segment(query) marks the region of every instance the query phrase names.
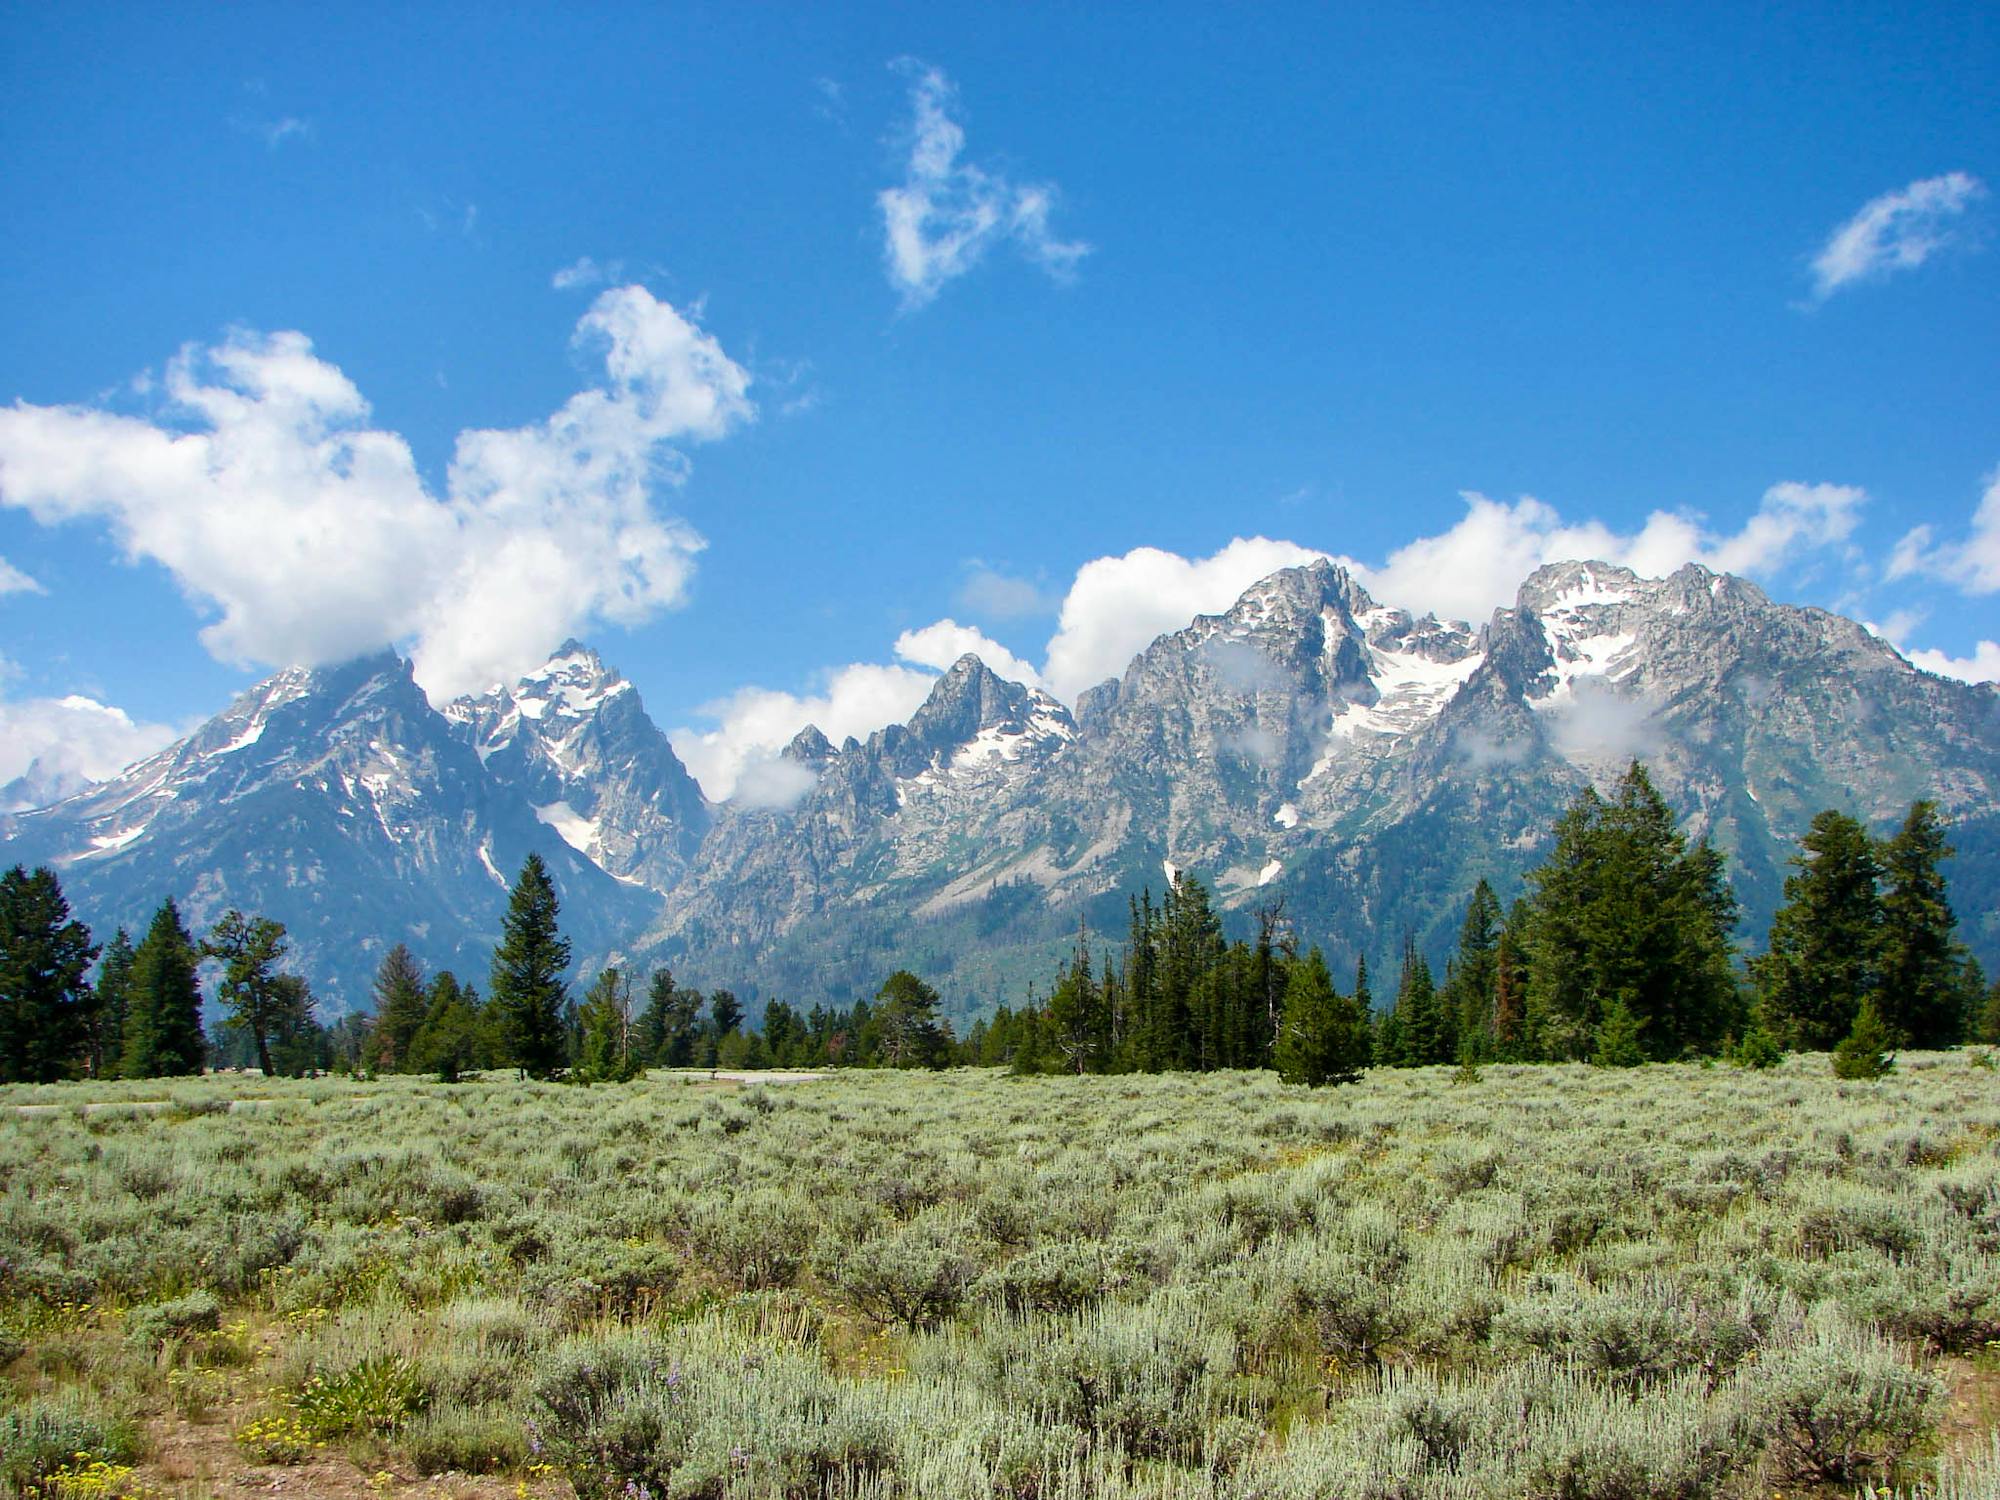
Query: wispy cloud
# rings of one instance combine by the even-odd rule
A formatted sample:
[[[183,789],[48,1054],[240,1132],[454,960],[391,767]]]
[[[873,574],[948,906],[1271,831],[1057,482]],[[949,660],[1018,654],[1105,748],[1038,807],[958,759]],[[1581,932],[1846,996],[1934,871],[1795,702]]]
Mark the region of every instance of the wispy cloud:
[[[39,582],[7,561],[4,557],[0,557],[0,598],[15,593],[28,593],[41,594],[47,592]]]
[[[551,277],[551,288],[560,291],[585,289],[619,279],[622,275],[622,264],[616,261],[601,265],[592,257],[586,255],[557,270]]]
[[[974,558],[965,565],[966,573],[954,597],[958,607],[980,618],[991,620],[1015,620],[1053,614],[1060,601],[1034,581],[1008,574]]]
[[[996,243],[1011,243],[1019,253],[1058,279],[1067,277],[1091,247],[1082,241],[1056,239],[1049,222],[1058,191],[1050,184],[1015,184],[1005,173],[964,160],[965,130],[955,117],[956,90],[943,71],[907,58],[894,65],[911,79],[912,118],[908,131],[909,152],[904,182],[877,195],[885,232],[886,270],[907,311],[926,304],[948,282],[972,270]]]
[[[848,122],[848,112],[844,87],[836,80],[825,75],[813,79],[814,113],[845,130]]]
[[[1970,205],[1987,193],[1982,181],[1966,173],[1957,171],[1911,183],[1902,189],[1878,196],[1832,233],[1812,262],[1815,301],[1823,301],[1845,287],[1918,267],[1959,238],[1958,222]]]
[[[307,143],[316,138],[316,128],[310,119],[289,115],[273,118],[243,115],[231,116],[229,123],[232,128],[243,134],[262,141],[267,150],[274,152],[289,142]]]
[[[1960,542],[1938,543],[1934,527],[1926,525],[1912,529],[1894,547],[1886,574],[1892,580],[1923,573],[1954,584],[1968,595],[1983,595],[2000,592],[2000,469],[1986,479],[1985,488],[1967,536]]]

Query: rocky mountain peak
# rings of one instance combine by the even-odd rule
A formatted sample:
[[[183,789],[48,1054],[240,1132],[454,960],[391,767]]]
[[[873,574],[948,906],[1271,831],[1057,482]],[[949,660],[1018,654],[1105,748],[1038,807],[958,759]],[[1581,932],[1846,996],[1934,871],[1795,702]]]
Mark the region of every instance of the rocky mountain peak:
[[[967,767],[994,760],[1010,762],[1037,755],[1074,738],[1077,730],[1068,709],[1049,694],[999,677],[976,655],[967,653],[937,680],[926,700],[908,722],[905,741],[896,747],[899,774],[911,774],[911,752],[930,767]]]
[[[835,747],[816,725],[808,724],[798,732],[780,753],[781,758],[811,769],[820,769],[836,755]]]

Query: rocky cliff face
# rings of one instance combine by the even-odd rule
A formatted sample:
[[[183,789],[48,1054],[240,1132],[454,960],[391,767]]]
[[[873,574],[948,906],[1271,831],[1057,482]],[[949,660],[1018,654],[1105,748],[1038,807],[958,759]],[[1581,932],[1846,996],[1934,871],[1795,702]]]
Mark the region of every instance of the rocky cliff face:
[[[565,643],[548,662],[513,685],[449,703],[442,713],[476,753],[488,776],[526,801],[540,821],[573,850],[618,879],[641,888],[663,890],[680,883],[711,821],[710,810],[700,790],[644,708],[636,691],[592,651],[573,640]]]
[[[671,963],[686,979],[805,1001],[864,993],[904,963],[940,979],[962,1013],[1020,994],[1083,920],[1116,936],[1129,892],[1191,867],[1237,909],[1282,899],[1308,941],[1323,941],[1337,962],[1386,957],[1409,930],[1441,950],[1482,875],[1509,896],[1573,794],[1643,758],[1691,828],[1727,849],[1753,941],[1769,921],[1795,839],[1818,808],[1840,805],[1883,828],[1917,796],[1935,797],[1954,821],[1956,902],[1974,944],[2000,958],[2000,692],[1925,675],[1848,619],[1774,603],[1752,584],[1691,566],[1658,581],[1594,562],[1548,566],[1478,629],[1380,606],[1341,568],[1324,563],[1271,575],[1225,611],[1158,640],[1071,711],[967,656],[946,672],[912,720],[839,747],[803,728],[758,797],[710,807],[626,682],[575,642],[517,684],[432,711],[395,657],[273,677],[180,745],[65,803],[1,822],[5,858],[53,862],[89,920],[137,922],[171,889],[205,922],[231,903],[286,919],[318,979],[340,1000],[358,1000],[380,946],[398,939],[480,978],[509,880],[531,846],[556,868],[582,968],[612,959]]]
[[[285,921],[302,970],[334,1010],[362,1004],[381,953],[399,940],[484,987],[490,945],[514,877],[529,851],[539,849],[549,864],[581,948],[609,948],[645,920],[658,898],[628,887],[550,835],[530,804],[488,773],[475,751],[429,706],[405,662],[387,652],[327,670],[290,669],[253,688],[183,741],[67,802],[6,820],[0,858],[56,867],[74,907],[105,933],[116,923],[139,932],[164,895],[174,894],[191,926],[204,928],[232,906]]]
[[[976,746],[1002,733],[967,711],[976,664],[961,662],[912,724],[837,753],[820,738],[794,752],[819,778],[794,809],[723,817],[703,854],[716,862],[674,892],[645,949],[702,974],[724,953],[784,993],[833,993],[900,955],[921,954],[985,1002],[1016,995],[1084,919],[1116,935],[1126,894],[1178,867],[1198,870],[1237,909],[1282,899],[1305,933],[1343,961],[1386,958],[1409,930],[1439,951],[1448,944],[1471,886],[1484,875],[1509,895],[1543,848],[1552,822],[1583,785],[1607,784],[1638,756],[1691,827],[1727,850],[1752,942],[1768,924],[1796,838],[1818,808],[1841,805],[1884,828],[1918,796],[1935,796],[1955,822],[1957,902],[1975,942],[2000,949],[2000,693],[1923,674],[1851,620],[1774,603],[1752,584],[1692,566],[1660,581],[1594,562],[1545,567],[1480,629],[1379,606],[1342,569],[1323,563],[1266,578],[1228,610],[1154,642],[1118,680],[1084,694],[1074,719],[1047,714],[1048,730],[981,781]]]

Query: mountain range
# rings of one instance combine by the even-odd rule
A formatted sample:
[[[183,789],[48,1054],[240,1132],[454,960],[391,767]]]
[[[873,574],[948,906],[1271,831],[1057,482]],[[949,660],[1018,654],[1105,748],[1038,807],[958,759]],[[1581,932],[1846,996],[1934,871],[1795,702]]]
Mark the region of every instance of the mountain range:
[[[2000,949],[2000,691],[1926,674],[1851,619],[1771,601],[1755,583],[1690,565],[1661,580],[1593,561],[1544,566],[1480,627],[1380,606],[1343,568],[1324,562],[1271,574],[1229,608],[1160,638],[1073,706],[961,658],[910,720],[838,746],[805,726],[750,800],[708,801],[628,682],[576,641],[516,683],[433,708],[394,653],[270,677],[182,741],[107,781],[0,820],[0,862],[54,865],[76,910],[97,928],[139,928],[168,892],[199,926],[231,906],[280,918],[328,1011],[365,1007],[372,970],[392,943],[481,983],[513,875],[532,848],[551,866],[582,975],[607,962],[671,966],[682,981],[800,1002],[853,1000],[905,965],[934,980],[960,1019],[1022,997],[1084,925],[1115,944],[1132,894],[1193,869],[1238,913],[1273,901],[1337,963],[1386,961],[1408,932],[1441,957],[1480,877],[1510,900],[1575,792],[1643,759],[1689,831],[1724,848],[1752,946],[1766,928],[1798,837],[1816,810],[1838,806],[1885,830],[1921,795],[1939,801],[1960,856],[1949,869],[1965,938],[1990,962]]]

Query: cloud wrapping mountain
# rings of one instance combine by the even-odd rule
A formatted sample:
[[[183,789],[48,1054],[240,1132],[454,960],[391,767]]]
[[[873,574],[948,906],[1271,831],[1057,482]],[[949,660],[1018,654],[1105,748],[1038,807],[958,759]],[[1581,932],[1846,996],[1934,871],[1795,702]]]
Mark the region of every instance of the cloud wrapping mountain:
[[[429,491],[402,436],[370,426],[370,407],[352,381],[301,334],[236,332],[208,349],[187,348],[167,365],[158,405],[143,417],[92,407],[19,404],[0,410],[0,503],[23,508],[43,524],[103,522],[127,558],[161,564],[199,610],[214,617],[200,635],[210,652],[231,663],[316,664],[344,660],[391,642],[411,641],[423,685],[440,701],[529,668],[566,635],[602,623],[635,624],[681,601],[703,539],[686,523],[655,510],[655,497],[683,480],[688,462],[676,444],[717,439],[755,416],[747,375],[697,323],[637,285],[604,290],[577,324],[576,343],[601,358],[604,378],[538,423],[460,433],[442,495]]]

